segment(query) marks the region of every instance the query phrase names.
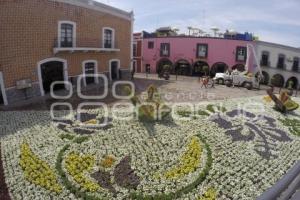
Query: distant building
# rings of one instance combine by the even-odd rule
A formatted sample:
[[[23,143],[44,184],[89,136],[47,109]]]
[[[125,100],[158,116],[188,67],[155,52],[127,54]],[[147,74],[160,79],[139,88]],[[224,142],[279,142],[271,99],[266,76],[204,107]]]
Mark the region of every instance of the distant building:
[[[8,1],[1,1],[0,12],[0,22],[1,26],[0,33],[0,44],[1,48],[0,59],[0,104],[9,104],[23,99],[47,94],[50,89],[50,85],[55,81],[69,81],[75,86],[79,75],[105,74],[111,80],[118,79],[128,75],[131,66],[132,52],[131,45],[132,41],[133,19],[133,14],[92,0],[42,0]],[[89,84],[101,84],[99,78],[87,77],[82,80],[83,87]],[[68,89],[69,85],[60,84],[53,89]]]
[[[246,61],[249,54],[247,51],[247,44],[252,44],[256,50],[256,54],[261,66],[264,77],[265,75],[264,84],[268,84],[273,83],[279,87],[287,87],[291,80],[294,88],[299,88],[300,74],[300,68],[299,64],[300,56],[300,49],[283,45],[260,41],[250,33],[241,34],[236,32],[232,32],[227,31],[223,37],[212,37],[203,36],[199,37],[183,35],[173,35],[167,34],[163,36],[152,33],[142,32],[138,40],[141,44],[138,46],[142,49],[136,51],[142,52],[138,62],[136,62],[136,71],[144,73],[147,67],[151,69],[151,73],[157,73],[166,65],[171,66],[173,74],[192,76],[199,76],[204,75],[203,68],[205,66],[209,67],[211,76],[218,72],[222,73],[228,70],[237,69],[241,71],[245,70]],[[250,56],[249,71],[256,73],[258,69],[254,61],[254,57]]]
[[[134,33],[133,38],[133,70],[136,72],[141,72],[142,60],[142,47],[143,33]]]
[[[162,69],[164,65],[170,65],[172,68],[172,73],[176,73],[183,75],[199,76],[203,74],[203,67],[206,66],[211,69],[211,75],[220,72],[224,72],[229,69],[235,69],[244,70],[247,57],[247,44],[254,42],[244,40],[230,39],[215,37],[200,37],[181,35],[168,35],[161,36],[156,33],[152,33],[142,32],[138,41],[141,41],[141,49],[136,51],[142,52],[141,61],[136,67],[137,72],[145,72],[146,67],[150,67],[152,73],[157,73]]]
[[[269,84],[273,81],[279,87],[288,87],[288,83],[292,81],[292,87],[299,88],[300,74],[300,68],[299,64],[300,56],[300,49],[283,45],[268,42],[259,41],[255,42],[256,46],[256,50],[258,55],[265,79],[265,84]]]

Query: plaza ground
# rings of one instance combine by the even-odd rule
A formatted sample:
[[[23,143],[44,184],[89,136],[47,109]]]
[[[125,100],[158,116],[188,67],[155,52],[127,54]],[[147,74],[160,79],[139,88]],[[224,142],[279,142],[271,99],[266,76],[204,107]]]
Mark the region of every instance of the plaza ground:
[[[260,90],[256,89],[250,90],[240,87],[229,88],[224,85],[215,85],[214,88],[210,88],[201,87],[198,77],[176,76],[172,75],[169,81],[161,79],[160,80],[156,74],[145,75],[147,74],[136,74],[133,82],[135,86],[136,93],[139,94],[147,89],[148,86],[152,84],[158,87],[166,101],[171,102],[199,102],[211,100],[222,100],[246,97],[251,97],[255,96],[266,95],[266,90],[269,86],[261,86]],[[56,102],[67,102],[72,104],[73,108],[76,108],[81,102],[102,102],[110,104],[120,100],[113,98],[111,90],[109,90],[108,95],[105,99],[99,100],[84,100],[78,97],[76,93],[70,98],[66,100],[59,100],[51,98],[49,94],[43,97],[36,97],[28,100],[24,100],[9,106],[0,106],[0,111],[25,110],[49,110],[52,104]],[[89,95],[93,95],[102,94],[104,88],[94,87],[92,86],[85,89],[84,94]],[[278,94],[279,89],[275,90]],[[64,93],[62,90],[60,93]],[[298,94],[295,96],[299,96],[299,92]],[[59,110],[59,107],[55,108]]]

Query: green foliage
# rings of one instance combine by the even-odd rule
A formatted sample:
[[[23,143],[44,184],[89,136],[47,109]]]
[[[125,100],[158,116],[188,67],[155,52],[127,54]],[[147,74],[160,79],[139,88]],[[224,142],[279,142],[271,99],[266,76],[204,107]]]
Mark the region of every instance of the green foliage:
[[[208,105],[207,105],[206,109],[212,113],[220,112],[224,112],[223,113],[227,111],[227,109],[225,107],[217,105],[210,104]],[[217,110],[215,110],[216,107]]]
[[[210,148],[204,137],[200,136],[202,135],[197,135],[197,137],[199,137],[201,141],[204,145],[206,149],[207,153],[207,161],[204,168],[195,181],[189,185],[175,192],[170,193],[166,194],[158,194],[153,196],[149,195],[143,195],[135,192],[130,194],[131,199],[144,200],[172,200],[178,198],[184,194],[191,192],[194,189],[204,181],[208,174],[211,168],[213,160],[212,157],[212,153]]]
[[[288,80],[288,87],[286,88],[290,89],[293,89],[294,83],[291,79],[289,82]]]
[[[205,116],[209,116],[209,113],[205,112],[207,111],[199,110],[198,113],[198,115]]]
[[[170,65],[163,65],[163,71],[168,71],[172,68],[171,67]]]
[[[68,134],[62,134],[58,136],[63,140],[65,139],[69,140],[73,140],[75,136]]]
[[[275,86],[276,87],[282,87],[283,81],[281,76],[280,75],[276,75],[272,77],[271,80],[271,85]]]
[[[203,74],[204,72],[206,76],[209,72],[209,67],[205,65],[205,66],[202,67]]]
[[[156,88],[154,85],[150,85],[147,90],[148,98],[147,96],[147,101],[152,102],[150,101],[154,101],[154,96],[158,94],[157,86]]]
[[[195,119],[198,117],[195,114],[202,116],[210,116],[210,115],[207,111],[203,110],[199,110],[195,113],[192,112],[187,110],[180,110],[176,112],[178,113],[177,114],[183,117],[190,117],[192,114],[193,119]],[[222,107],[219,107],[220,110],[221,108],[221,112],[226,112],[226,108]],[[215,113],[214,109],[213,107],[209,109],[213,110],[213,113]]]
[[[81,137],[75,138],[73,142],[76,143],[80,144],[88,140],[90,137],[86,136]]]
[[[300,120],[294,119],[290,119],[286,118],[284,119],[279,119],[279,121],[281,121],[284,126],[288,127],[290,132],[295,135],[298,136],[300,136]]]
[[[180,110],[176,112],[178,113],[177,114],[183,117],[189,117],[194,114],[190,111],[184,110]]]
[[[137,107],[138,111],[138,118],[139,120],[148,122],[155,121],[158,119],[158,115],[161,110],[163,110],[163,112],[161,112],[162,118],[163,119],[168,116],[171,111],[171,109],[166,105],[163,102],[156,86],[152,85],[150,85],[147,90],[148,97],[145,103],[149,103],[147,104],[143,104],[140,99],[136,96],[134,96],[131,100],[132,104]],[[124,91],[125,90],[127,94],[131,94],[131,89],[128,87],[124,87]]]

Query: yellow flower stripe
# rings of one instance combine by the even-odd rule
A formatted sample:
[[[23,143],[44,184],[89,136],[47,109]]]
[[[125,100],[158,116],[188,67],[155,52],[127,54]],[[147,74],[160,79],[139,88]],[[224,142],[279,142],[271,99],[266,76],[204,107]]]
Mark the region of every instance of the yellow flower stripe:
[[[28,144],[24,142],[21,146],[20,166],[23,169],[25,178],[30,182],[36,185],[38,185],[53,192],[60,193],[62,190],[61,186],[58,183],[55,173],[46,162],[38,158],[31,150]]]
[[[95,159],[92,155],[81,156],[75,153],[71,153],[66,157],[65,161],[65,165],[68,172],[81,187],[87,191],[92,192],[96,192],[100,187],[98,184],[90,180],[85,176],[85,172],[90,172],[95,164]]]
[[[200,160],[202,153],[202,149],[200,140],[196,137],[193,137],[191,141],[187,147],[187,151],[184,153],[180,159],[180,164],[165,173],[165,177],[169,179],[177,179],[182,177],[186,175],[195,171],[199,166],[201,162]]]
[[[215,190],[216,189],[210,188],[209,188],[202,197],[199,198],[199,200],[216,200],[217,198],[217,194]]]

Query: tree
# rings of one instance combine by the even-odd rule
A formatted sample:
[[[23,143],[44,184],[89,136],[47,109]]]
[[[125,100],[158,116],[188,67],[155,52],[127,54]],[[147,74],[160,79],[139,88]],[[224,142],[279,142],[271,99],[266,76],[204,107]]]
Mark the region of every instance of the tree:
[[[202,70],[205,75],[206,77],[209,72],[209,67],[205,65],[206,66],[203,66]]]

